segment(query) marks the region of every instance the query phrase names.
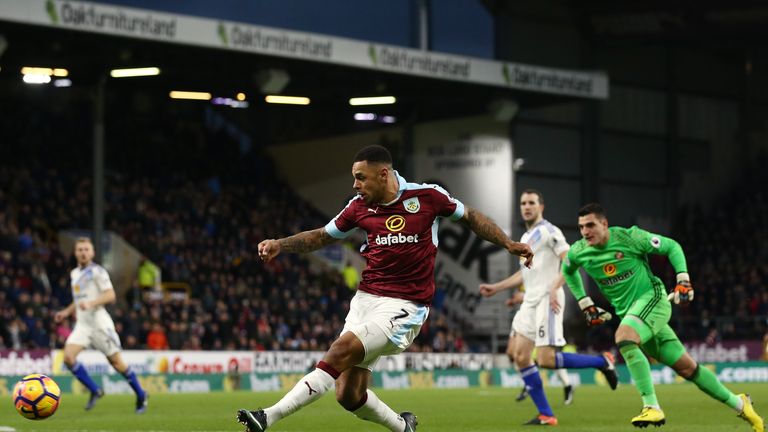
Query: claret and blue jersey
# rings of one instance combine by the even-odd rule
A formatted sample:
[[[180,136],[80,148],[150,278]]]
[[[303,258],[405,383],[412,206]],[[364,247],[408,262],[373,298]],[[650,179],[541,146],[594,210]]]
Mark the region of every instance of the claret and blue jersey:
[[[391,203],[367,205],[360,196],[353,198],[339,214],[324,227],[333,238],[342,239],[348,237],[356,228],[366,232],[367,240],[361,251],[367,262],[367,268],[363,271],[359,289],[372,294],[409,300],[426,305],[431,303],[435,288],[434,267],[438,241],[437,234],[438,218],[444,217],[456,221],[464,216],[465,206],[437,185],[409,183],[395,171],[399,186],[398,196]]]

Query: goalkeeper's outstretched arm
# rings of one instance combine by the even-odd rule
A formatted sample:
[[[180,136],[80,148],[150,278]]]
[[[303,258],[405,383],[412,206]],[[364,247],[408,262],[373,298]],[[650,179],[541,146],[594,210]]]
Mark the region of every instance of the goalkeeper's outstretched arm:
[[[577,300],[580,307],[585,316],[588,325],[593,326],[600,325],[608,321],[612,318],[611,314],[603,309],[595,306],[593,301],[586,293],[582,279],[578,271],[580,266],[574,262],[573,257],[570,252],[563,261],[562,268],[562,273],[565,280],[568,285],[571,292]]]

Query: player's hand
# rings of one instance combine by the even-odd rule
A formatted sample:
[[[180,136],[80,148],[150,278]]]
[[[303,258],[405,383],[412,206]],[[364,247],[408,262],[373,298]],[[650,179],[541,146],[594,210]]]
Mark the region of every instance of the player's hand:
[[[265,262],[269,262],[271,260],[280,253],[281,248],[279,242],[273,239],[264,240],[258,244],[258,251],[260,259]]]
[[[513,307],[522,303],[524,298],[524,293],[519,291],[516,291],[511,297],[506,300],[505,304],[509,307]]]
[[[579,305],[585,316],[588,326],[599,326],[612,319],[612,315],[607,311],[599,307],[595,306],[591,298],[589,297],[584,297],[578,301]]]
[[[672,301],[676,304],[680,304],[685,305],[693,301],[694,297],[694,290],[690,282],[686,280],[679,280],[673,291],[668,296],[668,300]]]
[[[521,257],[522,264],[526,267],[530,268],[532,264],[534,254],[532,250],[528,244],[516,242],[512,242],[512,244],[508,247],[508,251],[513,254]]]
[[[55,313],[54,317],[54,321],[57,323],[59,323],[63,321],[68,315],[62,311],[59,311]]]
[[[482,296],[486,297],[490,297],[494,295],[498,292],[498,289],[492,284],[488,284],[484,283],[479,285],[479,291]]]
[[[550,306],[551,310],[555,313],[559,313],[561,308],[561,306],[558,300],[557,291],[557,289],[552,289],[554,290],[550,290],[550,297],[549,295]]]

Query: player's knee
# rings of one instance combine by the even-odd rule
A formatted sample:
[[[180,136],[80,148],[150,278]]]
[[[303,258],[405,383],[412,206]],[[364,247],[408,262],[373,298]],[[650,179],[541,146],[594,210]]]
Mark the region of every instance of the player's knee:
[[[628,326],[620,325],[615,334],[615,342],[617,346],[621,344],[628,343],[640,344],[640,337],[637,332],[632,328]]]
[[[70,353],[65,352],[63,361],[68,368],[71,369],[73,368],[76,362],[76,355],[74,355]]]
[[[513,346],[508,346],[506,351],[506,355],[507,355],[511,363],[515,361],[515,351]]]
[[[699,372],[699,366],[693,358],[688,355],[684,355],[680,358],[673,364],[671,366],[675,371],[679,375],[684,378],[688,380],[693,380],[698,376]]]
[[[524,368],[529,366],[533,363],[530,352],[516,351],[515,354],[514,361],[518,368]]]
[[[364,404],[361,401],[366,393],[364,391],[359,393],[358,389],[351,388],[347,386],[341,386],[336,388],[336,400],[343,408],[349,411],[354,411]]]
[[[540,367],[552,369],[555,368],[555,350],[551,347],[539,347],[538,352],[537,358],[537,362]]]

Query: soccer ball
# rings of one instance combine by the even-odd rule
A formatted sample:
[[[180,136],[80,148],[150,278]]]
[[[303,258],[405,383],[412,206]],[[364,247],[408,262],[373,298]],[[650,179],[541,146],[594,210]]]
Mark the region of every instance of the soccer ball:
[[[59,406],[61,398],[61,390],[54,380],[45,375],[39,374],[31,374],[22,378],[15,386],[12,394],[15,408],[19,414],[28,419],[33,420],[40,420],[45,419],[53,415]]]

